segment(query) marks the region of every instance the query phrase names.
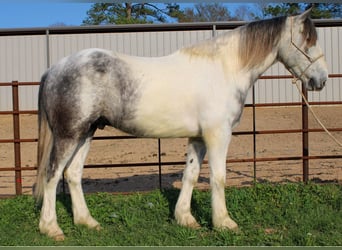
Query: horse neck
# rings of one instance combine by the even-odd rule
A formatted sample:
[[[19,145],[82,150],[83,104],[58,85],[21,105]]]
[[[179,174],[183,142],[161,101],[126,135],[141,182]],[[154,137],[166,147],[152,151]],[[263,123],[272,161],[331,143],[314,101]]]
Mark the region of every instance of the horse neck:
[[[260,62],[249,69],[250,77],[253,82],[254,82],[269,68],[274,64],[277,60],[278,49],[276,47],[273,51],[263,58]]]
[[[239,28],[233,33],[236,38],[234,42],[236,43],[234,47],[236,52],[235,56],[238,60],[240,68],[243,73],[248,73],[254,81],[268,69],[273,64],[277,61],[279,49],[282,43],[282,38],[284,35],[285,27],[284,23],[278,23],[280,22],[284,22],[284,19],[279,19],[275,24],[269,21],[265,22],[255,22],[253,25],[243,26]]]
[[[258,78],[261,75],[276,61],[279,47],[277,44],[269,53],[265,54],[256,61],[251,64],[243,65],[243,61],[239,52],[240,40],[240,36],[242,31],[240,29],[236,29],[224,34],[220,35],[210,40],[203,41],[195,45],[181,49],[180,52],[192,58],[199,58],[211,61],[212,60],[221,62],[227,77],[231,77],[233,75],[244,75],[244,79],[248,79],[254,83]]]

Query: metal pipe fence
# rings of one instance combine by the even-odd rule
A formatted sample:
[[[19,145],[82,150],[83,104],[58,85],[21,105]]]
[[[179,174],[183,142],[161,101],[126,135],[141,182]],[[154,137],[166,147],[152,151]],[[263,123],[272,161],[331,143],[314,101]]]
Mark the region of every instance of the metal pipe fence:
[[[308,137],[309,133],[323,132],[323,129],[313,128],[309,128],[308,110],[304,102],[282,103],[255,103],[254,92],[253,87],[253,102],[244,106],[253,108],[253,126],[251,130],[234,132],[233,135],[240,136],[253,135],[253,156],[248,158],[231,159],[227,159],[226,163],[253,163],[253,175],[255,181],[257,177],[256,163],[261,162],[284,161],[302,161],[302,182],[308,182],[309,178],[310,160],[321,159],[342,159],[342,154],[336,155],[309,155],[309,141]],[[28,86],[39,85],[39,82],[23,82],[14,81],[10,82],[0,83],[0,87],[11,87],[12,91],[13,111],[0,111],[0,115],[9,115],[13,116],[13,139],[0,139],[0,144],[5,143],[13,144],[14,158],[14,166],[2,166],[0,161],[0,176],[3,171],[14,172],[15,192],[16,195],[21,195],[23,190],[22,181],[22,173],[25,171],[36,171],[37,166],[23,166],[21,160],[22,153],[21,146],[26,143],[37,143],[38,138],[29,138],[23,139],[20,135],[20,116],[27,114],[37,114],[37,110],[19,110],[19,87],[24,86]],[[263,107],[279,107],[281,106],[292,106],[301,107],[302,113],[302,127],[299,129],[256,130],[256,108]],[[256,136],[259,135],[282,134],[290,134],[292,133],[300,133],[302,138],[302,154],[293,156],[263,157],[258,157],[257,153]],[[160,139],[155,139],[158,146],[157,154],[158,156],[158,161],[150,162],[143,162],[111,164],[90,164],[83,166],[86,168],[107,168],[157,166],[159,174],[159,189],[163,188],[162,178],[163,166],[178,165],[185,165],[185,161],[162,161],[161,154],[161,143]],[[136,139],[137,137],[127,135],[123,136],[96,136],[93,140],[127,140]],[[312,102],[311,105],[342,105],[342,101],[329,101],[327,102]],[[266,76],[261,79],[272,79],[289,78],[292,76]],[[327,128],[332,132],[342,132],[342,127],[337,128]],[[342,74],[330,74],[329,78],[341,78]],[[304,86],[302,86],[304,94],[307,94]],[[0,189],[0,197],[2,196]],[[204,164],[209,163],[205,161]]]

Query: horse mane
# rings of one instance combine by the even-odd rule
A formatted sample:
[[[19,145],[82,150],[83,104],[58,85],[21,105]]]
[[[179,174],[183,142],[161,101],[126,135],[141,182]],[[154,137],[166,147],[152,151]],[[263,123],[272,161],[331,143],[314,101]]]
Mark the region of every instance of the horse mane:
[[[250,68],[259,63],[269,54],[271,53],[273,48],[278,44],[286,24],[286,16],[252,22],[243,26],[238,29],[239,37],[237,51],[242,68]],[[203,41],[197,44],[187,47],[181,49],[181,51],[192,56],[203,57],[211,59],[215,58],[216,56],[220,54],[221,49],[227,42],[226,38],[231,32],[227,32],[212,39]],[[306,41],[306,46],[310,47],[316,44],[317,38],[317,32],[311,19],[307,18],[304,22],[304,27],[302,32],[303,40]]]
[[[285,26],[286,16],[253,22],[252,22],[240,28],[240,37],[238,53],[243,67],[249,68],[258,63],[268,55],[279,41],[283,30]]]
[[[265,20],[252,22],[243,27],[240,30],[239,57],[242,63],[242,66],[249,68],[254,65],[258,63],[270,53],[273,48],[279,41],[282,32],[284,28],[287,17],[285,16]],[[308,48],[316,44],[317,38],[317,32],[315,27],[311,19],[307,18],[304,22],[304,25],[302,33],[303,41],[305,41]]]
[[[304,22],[303,36],[304,42],[305,40],[307,44],[306,45],[308,48],[314,46],[316,43],[318,38],[317,31],[311,19],[307,18]]]

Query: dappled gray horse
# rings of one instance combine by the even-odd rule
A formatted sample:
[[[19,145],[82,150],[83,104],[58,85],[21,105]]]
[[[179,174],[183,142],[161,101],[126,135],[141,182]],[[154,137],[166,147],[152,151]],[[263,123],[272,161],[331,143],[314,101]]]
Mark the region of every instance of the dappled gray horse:
[[[327,67],[321,49],[317,43],[317,35],[314,25],[309,18],[310,10],[300,15],[291,17],[282,17],[250,23],[212,39],[179,50],[168,56],[155,58],[134,57],[100,49],[90,49],[84,50],[63,59],[49,69],[42,77],[39,93],[39,132],[38,155],[38,174],[35,192],[37,198],[43,199],[39,227],[41,232],[57,240],[64,240],[64,235],[57,222],[55,206],[56,198],[56,187],[64,170],[68,182],[72,200],[72,207],[75,224],[85,224],[90,228],[100,229],[100,225],[90,214],[85,201],[81,185],[83,167],[93,135],[97,128],[103,128],[108,125],[140,137],[189,137],[186,168],[183,177],[183,185],[175,209],[175,218],[180,225],[195,227],[200,226],[190,212],[190,205],[193,188],[197,180],[204,155],[208,152],[210,171],[210,183],[212,191],[212,215],[213,225],[218,228],[236,229],[237,225],[228,215],[224,192],[226,177],[226,155],[233,128],[238,124],[248,91],[257,79],[275,62],[280,61],[296,77],[303,81],[309,90],[322,90],[327,79]]]

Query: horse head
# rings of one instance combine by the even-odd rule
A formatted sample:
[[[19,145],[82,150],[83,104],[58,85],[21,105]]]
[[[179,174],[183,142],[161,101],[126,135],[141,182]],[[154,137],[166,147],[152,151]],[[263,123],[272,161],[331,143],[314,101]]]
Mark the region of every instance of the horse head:
[[[317,42],[317,32],[313,23],[310,19],[311,9],[310,9],[299,15],[287,18],[284,35],[287,38],[281,39],[278,55],[279,59],[285,66],[295,77],[303,82],[308,90],[322,90],[328,78],[327,64],[325,60],[321,48]]]

